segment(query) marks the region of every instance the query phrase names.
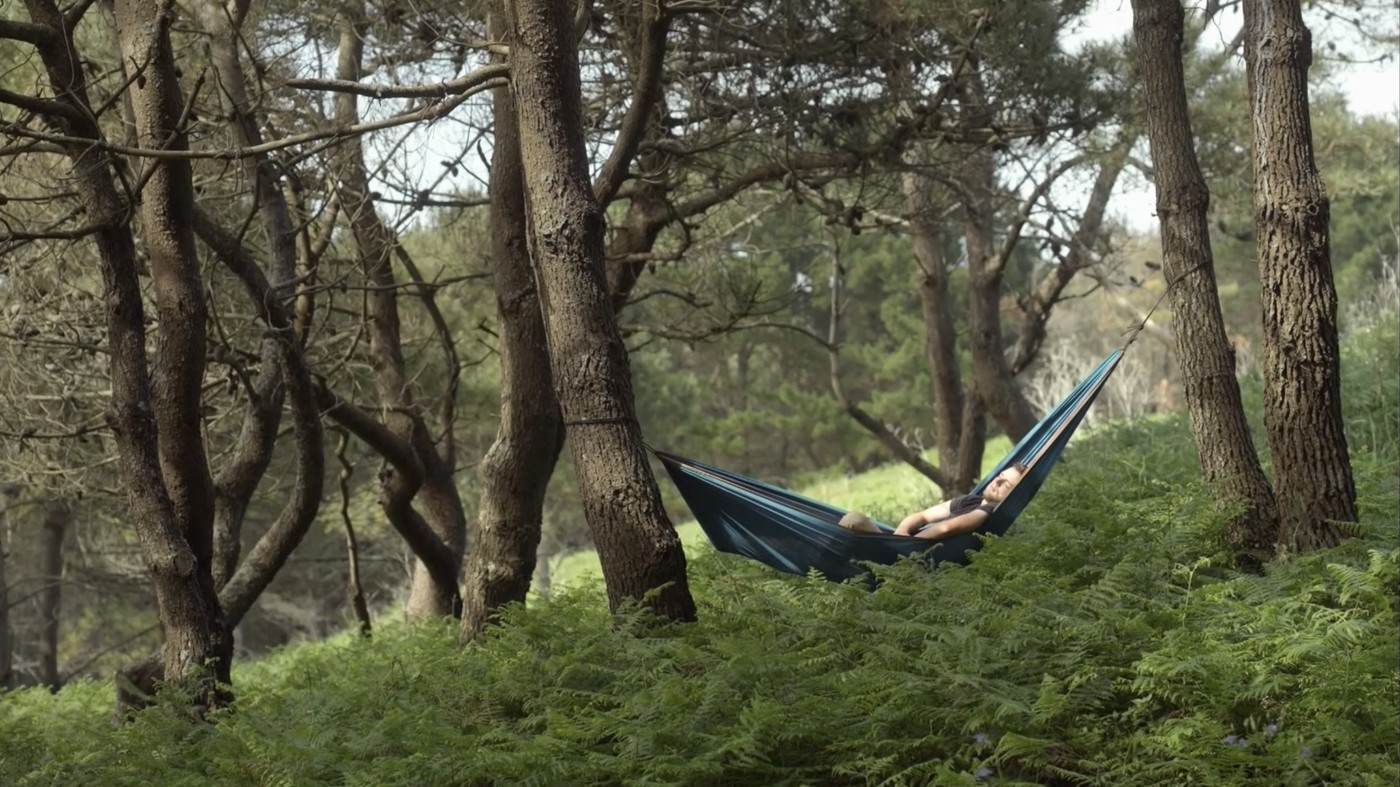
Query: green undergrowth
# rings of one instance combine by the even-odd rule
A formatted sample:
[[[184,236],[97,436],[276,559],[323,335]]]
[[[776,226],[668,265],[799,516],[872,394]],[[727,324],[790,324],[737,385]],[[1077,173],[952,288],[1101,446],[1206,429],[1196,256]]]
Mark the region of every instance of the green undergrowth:
[[[1271,565],[1263,576],[1236,574],[1222,560],[1220,516],[1197,483],[1182,419],[1100,429],[1076,445],[1007,538],[990,540],[969,566],[925,570],[912,562],[880,569],[877,590],[781,575],[750,562],[710,552],[691,555],[691,585],[701,609],[698,624],[662,625],[637,612],[607,616],[597,587],[575,587],[547,602],[513,610],[483,645],[460,651],[451,625],[382,626],[368,643],[347,636],[283,651],[235,670],[236,705],[212,723],[192,720],[177,702],[160,705],[119,730],[107,725],[109,685],[77,684],[57,696],[26,690],[0,698],[0,783],[23,785],[834,785],[997,784],[1394,785],[1397,780],[1397,465],[1390,457],[1354,457],[1364,519],[1357,537],[1335,549]]]

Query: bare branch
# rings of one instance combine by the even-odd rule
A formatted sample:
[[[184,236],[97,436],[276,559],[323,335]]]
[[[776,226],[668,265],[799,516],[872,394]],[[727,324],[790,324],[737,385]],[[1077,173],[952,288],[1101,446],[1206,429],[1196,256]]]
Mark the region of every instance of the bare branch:
[[[848,396],[841,382],[839,344],[839,328],[841,311],[841,288],[842,272],[839,253],[832,252],[832,289],[828,339],[823,343],[828,352],[830,368],[830,386],[833,394],[847,414],[868,431],[895,456],[944,489],[952,488],[953,479],[940,468],[933,465],[923,458],[920,453],[903,441],[887,424],[873,416]]]
[[[994,260],[989,261],[986,269],[989,275],[1000,275],[1022,237],[1022,233],[1036,204],[1062,176],[1085,161],[1086,156],[1076,156],[1063,161],[1040,181],[1022,203],[1006,234]]]
[[[0,18],[0,39],[14,40],[38,46],[55,41],[59,35],[58,31],[47,25]]]
[[[85,114],[77,109],[73,104],[55,99],[47,99],[18,93],[0,88],[0,103],[8,104],[33,113],[51,117],[55,116],[64,118],[69,120],[80,121],[85,118]],[[7,128],[7,132],[13,133],[17,123]]]
[[[436,98],[444,100],[449,96],[470,95],[487,88],[499,85],[509,74],[509,64],[489,64],[455,79],[434,84],[419,85],[371,84],[350,80],[291,79],[287,81],[287,86],[292,88],[345,93],[376,99],[407,98]]]
[[[595,198],[604,207],[610,202],[627,175],[630,164],[648,127],[661,93],[667,30],[670,18],[661,9],[663,0],[642,0],[640,26],[641,63],[631,103],[623,119],[610,156],[603,165],[593,187]]]
[[[451,329],[436,301],[435,294],[441,283],[428,284],[424,279],[412,258],[400,244],[395,243],[394,251],[412,282],[417,287],[416,291],[434,327],[434,332],[441,347],[446,364],[447,389],[442,395],[439,416],[441,431],[438,441],[445,444],[443,449],[444,461],[449,468],[455,466],[455,450],[454,431],[456,398],[460,382],[461,364]]]
[[[334,144],[345,138],[417,122],[436,120],[446,116],[476,93],[504,84],[504,78],[490,80],[475,86],[470,91],[446,100],[436,101],[418,109],[397,114],[379,120],[307,132],[248,147],[205,150],[172,150],[121,145],[105,141],[7,126],[5,131],[10,135],[51,143],[99,148],[114,153],[138,158],[236,160],[313,142],[329,140]]]
[[[1120,175],[1127,164],[1129,153],[1138,137],[1137,130],[1128,129],[1123,132],[1100,166],[1085,212],[1067,245],[1067,252],[1060,263],[1049,270],[1026,301],[1017,344],[1010,366],[1013,374],[1018,374],[1034,360],[1046,336],[1046,325],[1051,311],[1067,285],[1079,271],[1093,264],[1091,242],[1100,233],[1109,199]]]

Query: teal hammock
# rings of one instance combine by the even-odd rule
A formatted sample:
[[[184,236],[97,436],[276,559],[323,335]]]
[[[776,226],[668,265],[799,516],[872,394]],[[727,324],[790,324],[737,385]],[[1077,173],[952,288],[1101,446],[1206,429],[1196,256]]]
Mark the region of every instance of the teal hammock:
[[[870,577],[864,563],[891,564],[902,556],[921,555],[933,565],[943,562],[966,564],[968,553],[981,548],[980,534],[1003,535],[1040,488],[1076,428],[1122,357],[1122,348],[1110,355],[1030,431],[971,491],[979,494],[1003,469],[1017,461],[1029,467],[1019,483],[979,529],[936,540],[894,536],[892,527],[876,521],[880,534],[856,533],[837,524],[846,511],[787,490],[673,454],[654,450],[710,541],[719,551],[742,555],[784,572],[803,575],[815,570],[831,581]]]

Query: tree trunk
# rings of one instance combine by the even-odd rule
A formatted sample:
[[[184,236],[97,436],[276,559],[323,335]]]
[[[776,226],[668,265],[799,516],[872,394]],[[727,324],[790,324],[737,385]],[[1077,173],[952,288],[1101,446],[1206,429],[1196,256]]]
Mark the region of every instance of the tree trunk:
[[[608,248],[606,267],[607,288],[612,298],[612,306],[615,313],[620,313],[626,305],[660,233],[672,215],[664,197],[664,188],[649,179],[636,184],[629,196],[628,208],[620,223],[615,226],[612,241]],[[641,167],[650,173],[657,173],[663,165],[659,155],[646,154],[641,157]]]
[[[494,141],[490,187],[490,224],[495,291],[500,331],[498,350],[501,370],[500,419],[497,436],[481,463],[482,490],[475,538],[468,553],[461,633],[463,643],[479,638],[504,604],[524,603],[535,568],[540,541],[544,496],[562,446],[559,410],[552,386],[549,354],[534,274],[530,264],[519,142],[514,103],[508,86],[494,89]],[[504,33],[499,11],[491,19],[492,36],[499,39]]]
[[[1186,97],[1182,57],[1184,14],[1180,0],[1134,0],[1134,29],[1144,83],[1147,127],[1154,170],[1162,243],[1162,263],[1170,289],[1179,366],[1192,427],[1204,476],[1224,508],[1239,510],[1228,526],[1227,537],[1233,548],[1255,560],[1265,556],[1277,537],[1277,506],[1253,445],[1236,377],[1234,353],[1226,335],[1217,292],[1207,220],[1209,193],[1196,157]]]
[[[140,296],[129,241],[103,255],[113,262],[104,265],[109,293],[114,399],[121,388],[119,440],[127,442],[127,479],[140,501],[136,520],[147,522],[146,552],[153,554],[164,633],[164,673],[169,680],[184,681],[198,674],[200,700],[209,705],[220,703],[218,683],[228,684],[232,640],[216,595],[212,575],[213,519],[212,484],[203,445],[201,415],[205,354],[206,307],[198,270],[192,226],[193,188],[189,162],[178,157],[145,163],[151,173],[141,194],[141,212],[160,328],[148,390]],[[173,9],[154,0],[116,0],[115,12],[123,60],[142,75],[129,88],[138,144],[145,148],[187,149],[180,123],[183,107],[169,35]]]
[[[923,319],[925,353],[932,382],[933,423],[938,454],[938,465],[951,476],[954,488],[942,490],[946,494],[968,491],[976,481],[959,474],[956,459],[960,455],[962,432],[960,425],[964,408],[964,394],[947,262],[942,246],[941,224],[933,197],[934,184],[931,178],[918,173],[911,173],[904,176],[905,200],[909,207],[910,234]]]
[[[981,476],[987,437],[987,427],[986,410],[977,391],[974,389],[966,394],[960,425],[959,452],[952,467],[959,484],[966,482],[966,489],[970,489]]]
[[[503,375],[502,425],[481,469],[485,487],[479,518],[480,539],[468,557],[467,588],[462,631],[463,642],[476,638],[501,604],[524,599],[531,583],[531,565],[537,592],[548,593],[548,566],[539,553],[541,514],[545,492],[563,444],[563,431],[553,390],[534,273],[529,260],[514,105],[509,91],[498,91],[492,173],[492,233],[496,265],[496,290],[503,329],[500,350]],[[656,2],[645,2],[637,10],[636,34],[629,51],[630,62],[635,62],[633,98],[612,151],[592,188],[599,204],[609,204],[626,178],[643,134],[659,135],[661,73],[668,20]],[[653,152],[640,154],[641,165],[652,177],[633,183],[626,212],[617,225],[606,257],[605,278],[615,314],[624,308],[661,230],[673,216],[658,180],[670,162],[667,156]],[[513,178],[513,182],[496,183],[500,177]]]
[[[282,384],[276,400],[289,399],[293,430],[293,446],[297,473],[294,486],[279,517],[239,562],[238,541],[224,543],[232,548],[221,551],[217,545],[217,512],[215,568],[228,572],[219,586],[219,598],[229,626],[234,628],[306,535],[319,509],[324,482],[324,442],[320,411],[311,377],[296,334],[293,316],[237,237],[222,228],[202,210],[194,210],[194,229],[220,260],[243,284],[259,320],[264,324],[278,354],[269,359],[263,346],[265,362],[278,366],[276,374],[265,371],[262,377]],[[246,419],[233,465],[241,468],[226,468],[219,481],[236,479],[239,483],[223,487],[223,503],[244,508],[263,471],[255,468],[260,451],[248,442],[249,429],[260,429],[262,422],[250,414]],[[227,524],[242,523],[241,509],[236,519],[230,514]],[[269,404],[269,400],[260,397],[251,407]]]
[[[56,501],[48,505],[43,525],[42,554],[42,579],[44,587],[40,597],[41,632],[39,645],[40,663],[40,683],[56,692],[61,686],[62,680],[59,673],[58,660],[64,556],[64,540],[73,515],[67,503]]]
[[[223,465],[214,481],[214,579],[220,590],[234,575],[240,558],[242,529],[248,505],[270,463],[281,419],[284,397],[280,338],[271,334],[262,341],[259,376],[248,405],[232,458]],[[249,95],[239,52],[243,40],[242,23],[246,17],[218,0],[201,0],[193,6],[202,27],[208,32],[207,44],[226,121],[233,143],[242,149],[261,145],[263,140]],[[278,300],[286,299],[290,282],[296,277],[296,232],[275,165],[267,153],[240,159],[245,178],[254,183],[258,208],[268,240],[269,276]]]
[[[667,619],[692,620],[696,612],[685,572],[685,559],[678,537],[663,508],[636,421],[629,364],[604,279],[603,216],[589,184],[582,129],[578,55],[568,4],[555,0],[511,0],[510,41],[513,92],[520,134],[527,212],[531,222],[530,250],[535,264],[550,351],[553,380],[568,431],[584,510],[600,557],[611,608],[615,610],[626,600],[637,600]]]
[[[888,424],[870,414],[847,394],[842,383],[840,370],[841,320],[844,300],[843,289],[843,273],[839,255],[833,249],[832,260],[830,308],[826,343],[829,361],[831,391],[844,411],[854,420],[874,436],[896,457],[923,475],[943,490],[953,489],[955,485],[950,472],[945,471],[946,465],[935,465],[925,460],[918,449],[908,443]],[[807,447],[809,457],[812,450]]]
[[[1001,295],[1005,261],[998,253],[994,235],[996,216],[996,163],[991,149],[982,149],[968,155],[960,180],[963,197],[963,223],[968,261],[968,333],[974,383],[986,411],[1014,443],[1036,424],[1038,418],[1016,384],[1005,354],[1001,321]],[[974,66],[963,95],[966,114],[976,128],[990,125],[980,71]]]
[[[13,629],[10,622],[9,611],[8,586],[6,575],[6,563],[7,555],[3,539],[0,539],[0,693],[13,687],[13,658],[14,648]],[[11,501],[8,493],[0,490],[0,503],[5,507],[0,509],[0,529],[8,529],[3,527],[9,514],[7,509]]]
[[[1307,79],[1312,54],[1310,33],[1303,22],[1299,0],[1247,0],[1244,4],[1247,67],[1251,113],[1255,228],[1263,305],[1265,419],[1281,518],[1280,548],[1289,552],[1337,545],[1342,535],[1337,523],[1357,520],[1356,495],[1342,417],[1336,293],[1332,277],[1329,242],[1329,201],[1314,161]]]
[[[382,504],[388,516],[420,516],[451,552],[455,568],[451,584],[441,582],[421,559],[415,559],[409,597],[404,613],[410,621],[456,614],[461,599],[457,580],[466,536],[466,518],[449,463],[440,456],[413,397],[401,344],[398,293],[392,262],[397,243],[391,231],[378,216],[359,137],[353,137],[341,144],[338,157],[338,194],[342,207],[347,212],[370,295],[370,353],[381,405],[390,431],[413,448],[422,469],[421,478],[411,479],[390,468],[382,478]],[[364,37],[367,27],[362,3],[346,10],[342,24],[337,77],[345,81],[359,81]],[[344,91],[335,97],[337,123],[347,127],[358,122],[357,96]],[[421,514],[412,510],[415,499]]]

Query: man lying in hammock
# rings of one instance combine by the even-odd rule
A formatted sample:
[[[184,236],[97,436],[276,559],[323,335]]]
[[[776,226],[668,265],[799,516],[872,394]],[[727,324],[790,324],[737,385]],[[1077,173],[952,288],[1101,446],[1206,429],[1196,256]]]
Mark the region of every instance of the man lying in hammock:
[[[1023,463],[1013,463],[1007,467],[984,488],[981,494],[962,495],[909,515],[901,521],[894,531],[894,535],[931,539],[936,539],[974,530],[982,525],[999,503],[1003,501],[1021,479],[1027,468]],[[844,516],[839,525],[860,532],[875,533],[880,532],[865,514],[853,511]]]

